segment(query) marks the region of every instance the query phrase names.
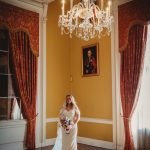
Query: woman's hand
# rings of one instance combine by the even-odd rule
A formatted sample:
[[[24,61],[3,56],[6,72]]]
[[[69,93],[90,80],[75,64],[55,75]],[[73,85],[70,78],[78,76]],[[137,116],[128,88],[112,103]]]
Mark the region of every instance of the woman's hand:
[[[73,128],[73,125],[68,125],[70,126],[66,126],[68,127],[65,129],[70,130]]]
[[[70,124],[73,126],[74,126],[75,122],[74,124],[74,120],[73,122],[72,120]]]

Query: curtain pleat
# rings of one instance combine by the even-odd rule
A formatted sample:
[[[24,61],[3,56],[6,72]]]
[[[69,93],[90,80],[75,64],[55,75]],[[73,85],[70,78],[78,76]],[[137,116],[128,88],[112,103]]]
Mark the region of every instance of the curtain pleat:
[[[128,43],[126,48],[121,53],[121,69],[120,73],[121,95],[122,108],[123,112],[123,116],[125,135],[125,145],[124,149],[127,150],[133,150],[134,148],[133,139],[131,131],[131,123],[130,121],[132,116],[132,112],[133,112],[135,107],[138,100],[138,96],[140,88],[140,81],[143,68],[143,62],[145,51],[146,44],[147,30],[147,26],[141,25],[136,25],[132,26],[129,32],[128,39]]]
[[[14,82],[16,87],[15,92],[18,93],[21,100],[22,108],[22,113],[25,119],[27,119],[27,128],[26,143],[26,147],[30,149],[34,149],[35,147],[35,132],[36,112],[36,95],[37,75],[37,58],[32,52],[30,46],[29,39],[28,35],[24,32],[22,31],[18,31],[20,32],[11,32],[9,33],[10,41],[10,55],[12,63],[12,68],[15,74],[16,78],[16,80]]]

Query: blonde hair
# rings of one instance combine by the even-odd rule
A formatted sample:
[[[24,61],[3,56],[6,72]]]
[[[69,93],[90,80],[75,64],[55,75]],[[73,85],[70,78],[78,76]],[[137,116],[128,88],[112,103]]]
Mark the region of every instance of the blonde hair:
[[[66,100],[68,96],[70,97],[71,101],[71,102],[74,108],[76,105],[75,98],[71,95],[66,95],[66,98],[64,102],[63,107],[66,108],[67,104]]]
[[[74,108],[75,108],[78,113],[80,113],[79,109],[76,103],[74,96],[72,95],[66,95],[66,97],[67,99],[67,96],[70,96],[71,100],[72,103]],[[66,104],[66,99],[65,100],[63,105],[63,109],[66,109],[67,103]]]

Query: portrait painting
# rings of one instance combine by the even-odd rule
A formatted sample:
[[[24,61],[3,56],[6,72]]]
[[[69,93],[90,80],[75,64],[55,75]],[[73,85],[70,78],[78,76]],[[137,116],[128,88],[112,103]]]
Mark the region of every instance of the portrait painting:
[[[86,46],[83,46],[82,49],[82,76],[90,76],[99,75],[99,64],[98,66],[99,62],[98,58],[99,54],[99,48],[98,43],[90,45]]]

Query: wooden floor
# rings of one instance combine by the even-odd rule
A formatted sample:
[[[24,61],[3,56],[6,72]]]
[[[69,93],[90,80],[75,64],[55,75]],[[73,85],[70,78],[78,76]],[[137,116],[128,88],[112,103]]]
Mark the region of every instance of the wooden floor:
[[[82,144],[78,144],[78,150],[107,150],[109,149],[100,148],[86,145]],[[47,147],[35,149],[38,150],[52,150],[52,147],[54,146],[49,146]]]

